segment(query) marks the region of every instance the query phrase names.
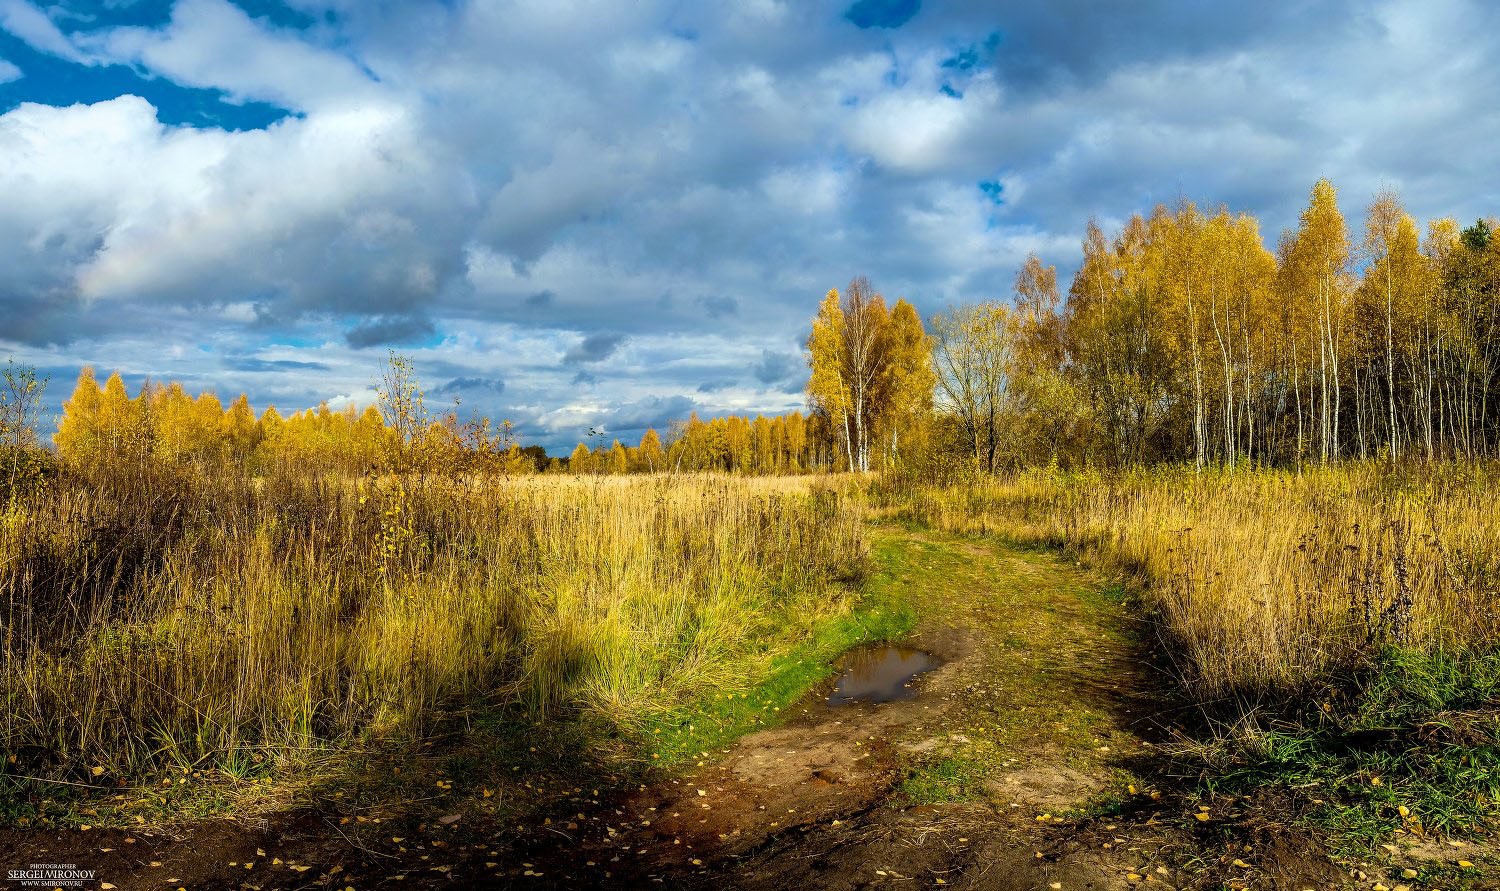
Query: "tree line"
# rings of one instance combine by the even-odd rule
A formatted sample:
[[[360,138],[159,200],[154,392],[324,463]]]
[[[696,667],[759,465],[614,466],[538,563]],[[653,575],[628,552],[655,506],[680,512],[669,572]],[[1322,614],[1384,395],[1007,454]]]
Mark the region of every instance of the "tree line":
[[[456,411],[430,415],[410,360],[393,354],[383,367],[376,403],[361,410],[352,404],[336,411],[325,404],[283,416],[273,404],[257,415],[243,393],[226,406],[209,390],[191,396],[179,382],[146,382],[132,397],[117,371],[100,384],[92,367],[84,367],[66,403],[53,441],[58,457],[74,466],[126,466],[144,461],[209,468],[239,467],[258,474],[275,469],[314,473],[361,473],[379,471],[525,474],[543,472],[589,474],[714,471],[753,474],[790,474],[830,469],[835,463],[818,419],[795,412],[775,416],[699,418],[696,413],[669,426],[666,437],[649,428],[636,446],[579,444],[569,457],[549,457],[542,446],[521,446],[507,421],[497,425],[482,416],[461,423]]]
[[[1423,232],[1390,191],[1374,196],[1358,239],[1350,233],[1331,182],[1319,180],[1297,225],[1268,250],[1253,216],[1221,208],[1207,213],[1189,201],[1133,217],[1113,236],[1091,221],[1082,245],[1082,260],[1063,300],[1055,268],[1030,255],[1018,274],[1011,298],[959,306],[929,318],[929,331],[903,312],[885,313],[883,301],[858,279],[842,297],[832,291],[818,314],[808,345],[812,369],[808,400],[843,444],[843,466],[866,470],[872,443],[881,467],[903,465],[896,433],[930,446],[905,457],[995,471],[1039,464],[1122,467],[1164,462],[1232,466],[1248,463],[1289,466],[1343,459],[1489,457],[1500,443],[1500,300],[1500,240],[1487,220],[1462,229],[1451,218],[1432,221]],[[929,351],[903,351],[900,345],[921,341]],[[934,411],[923,412],[930,392]]]
[[[393,355],[382,378],[387,385],[392,379],[390,368],[404,369],[404,395],[383,385],[379,403],[360,410],[352,405],[336,412],[325,403],[283,417],[273,404],[257,416],[243,393],[226,407],[212,391],[190,396],[179,382],[146,382],[132,398],[117,371],[101,387],[91,367],[84,367],[66,403],[53,441],[59,458],[73,467],[126,467],[151,462],[217,469],[237,467],[256,474],[278,469],[317,473],[359,473],[381,471],[529,473],[545,463],[543,450],[515,443],[508,424],[495,425],[483,418],[460,423],[455,411],[431,417],[424,408],[407,361]]]
[[[671,472],[723,472],[762,475],[792,474],[830,470],[835,465],[823,419],[797,412],[771,416],[720,416],[703,421],[694,411],[686,420],[670,422],[665,439],[656,429],[648,427],[637,446],[625,446],[618,440],[592,447],[581,441],[567,458],[557,462],[552,470],[600,474]]]

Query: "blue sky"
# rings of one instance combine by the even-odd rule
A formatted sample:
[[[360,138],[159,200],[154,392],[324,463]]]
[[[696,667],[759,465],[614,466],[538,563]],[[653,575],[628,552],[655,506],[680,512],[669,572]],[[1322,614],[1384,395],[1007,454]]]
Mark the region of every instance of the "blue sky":
[[[1212,4],[1159,0],[1131,3],[746,0],[445,2],[0,0],[0,351],[50,372],[52,405],[64,399],[81,364],[122,371],[133,386],[148,375],[288,409],[369,399],[377,363],[391,347],[413,356],[433,400],[514,420],[525,439],[564,449],[597,426],[628,438],[687,413],[781,411],[802,406],[801,341],[820,295],[859,274],[928,313],[965,301],[1008,297],[1015,270],[1031,250],[1070,275],[1088,218],[1110,225],[1179,195],[1258,214],[1269,243],[1294,220],[1314,179],[1331,176],[1354,225],[1376,189],[1395,187],[1418,218],[1487,216],[1500,209],[1494,165],[1500,12],[1481,2]]]

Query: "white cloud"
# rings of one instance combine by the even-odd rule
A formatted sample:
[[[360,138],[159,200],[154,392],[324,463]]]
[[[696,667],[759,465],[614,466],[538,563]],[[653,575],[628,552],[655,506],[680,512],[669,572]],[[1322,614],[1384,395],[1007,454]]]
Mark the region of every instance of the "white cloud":
[[[0,58],[0,84],[6,83],[20,79],[23,75],[22,71],[19,67],[5,59]]]
[[[86,40],[100,58],[144,67],[184,85],[222,89],[235,101],[258,100],[301,111],[358,104],[375,96],[375,86],[351,59],[309,44],[295,33],[276,30],[252,19],[228,0],[177,0],[170,23],[163,29],[116,28]]]
[[[10,163],[0,168],[0,186],[10,199],[0,225],[22,236],[0,245],[11,264],[59,287],[72,285],[81,299],[114,301],[153,300],[224,303],[256,293],[268,305],[369,312],[405,310],[434,297],[439,267],[459,265],[459,248],[424,238],[439,235],[462,204],[453,185],[428,155],[402,107],[371,104],[279,123],[268,130],[237,133],[163,126],[147,101],[129,97],[63,109],[28,104],[0,117],[0,150]]]
[[[992,90],[977,91],[961,99],[929,88],[908,88],[880,95],[860,106],[848,124],[848,141],[852,148],[867,155],[883,166],[895,171],[912,174],[933,174],[950,167],[971,137],[975,119],[989,109],[993,96]]]
[[[25,0],[0,0],[0,28],[10,33],[38,51],[79,63],[88,63],[88,58],[75,47],[44,12]]]

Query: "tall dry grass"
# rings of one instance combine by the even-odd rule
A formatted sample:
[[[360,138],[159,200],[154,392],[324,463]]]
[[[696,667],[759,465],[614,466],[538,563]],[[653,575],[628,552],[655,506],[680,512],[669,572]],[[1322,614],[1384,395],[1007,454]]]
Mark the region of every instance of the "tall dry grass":
[[[755,669],[850,603],[847,580],[859,572],[864,553],[858,517],[847,494],[806,480],[682,477],[459,480],[209,477],[195,472],[137,468],[130,473],[58,480],[49,490],[0,511],[1,747],[30,771],[62,775],[100,764],[122,772],[259,751],[421,735],[455,710],[505,706],[582,711],[625,729],[710,687],[734,688],[753,681]]]
[[[1493,648],[1500,640],[1500,518],[1496,509],[1500,469],[1493,465],[1457,464],[1400,468],[1351,464],[1302,472],[1270,470],[1195,473],[1182,469],[1162,469],[1117,475],[1034,473],[947,486],[888,487],[880,499],[888,510],[956,531],[994,532],[1020,540],[1065,545],[1112,570],[1131,576],[1160,623],[1185,685],[1205,699],[1254,691],[1296,691],[1318,685],[1387,646],[1416,649]]]

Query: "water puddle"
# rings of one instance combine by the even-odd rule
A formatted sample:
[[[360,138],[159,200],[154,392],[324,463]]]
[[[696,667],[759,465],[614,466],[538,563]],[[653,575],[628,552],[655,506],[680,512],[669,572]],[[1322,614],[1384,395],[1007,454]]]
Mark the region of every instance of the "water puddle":
[[[826,700],[831,706],[857,702],[880,703],[913,698],[918,694],[911,682],[916,677],[935,668],[940,664],[937,658],[926,652],[911,648],[892,646],[876,646],[851,651],[843,659],[844,668],[836,687]]]

